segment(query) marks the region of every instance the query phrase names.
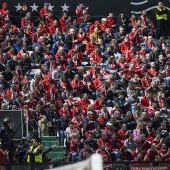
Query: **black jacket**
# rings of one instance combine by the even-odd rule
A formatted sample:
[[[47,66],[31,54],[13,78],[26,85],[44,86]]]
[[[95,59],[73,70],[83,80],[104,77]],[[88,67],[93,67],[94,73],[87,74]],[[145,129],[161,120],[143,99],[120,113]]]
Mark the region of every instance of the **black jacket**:
[[[11,147],[12,143],[13,134],[13,130],[5,126],[2,126],[0,129],[0,137],[2,140],[2,148],[5,149],[9,149]]]
[[[66,119],[64,122],[64,120],[60,118],[61,119],[58,119],[56,123],[57,129],[57,130],[61,130],[65,131],[68,126],[69,121]]]
[[[21,59],[19,63],[20,67],[21,66],[23,74],[24,73],[31,71],[31,60],[29,59]]]

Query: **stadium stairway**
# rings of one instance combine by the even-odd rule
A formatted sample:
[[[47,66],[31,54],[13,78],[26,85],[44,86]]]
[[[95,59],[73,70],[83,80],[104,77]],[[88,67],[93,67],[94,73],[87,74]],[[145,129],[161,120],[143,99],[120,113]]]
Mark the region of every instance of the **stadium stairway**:
[[[49,148],[53,145],[54,145],[58,146],[56,148],[51,150],[47,155],[49,156],[47,157],[53,158],[51,159],[55,162],[62,162],[63,160],[63,158],[66,152],[66,147],[60,146],[59,145],[59,137],[57,136],[43,136],[42,138],[41,136],[41,141],[44,147],[44,151],[45,150]]]

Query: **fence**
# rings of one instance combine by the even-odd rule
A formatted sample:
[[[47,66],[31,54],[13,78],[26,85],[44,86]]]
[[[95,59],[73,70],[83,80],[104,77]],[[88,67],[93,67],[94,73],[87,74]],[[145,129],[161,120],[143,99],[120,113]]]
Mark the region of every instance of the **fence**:
[[[52,169],[54,167],[58,166],[57,165],[51,164],[38,164],[34,163],[36,164],[11,164],[7,165],[3,166],[5,165],[0,165],[0,170],[37,170]]]
[[[153,162],[120,162],[108,163],[104,163],[104,170],[170,170],[170,163],[165,161],[157,161]],[[0,170],[40,170],[51,169],[65,165],[64,163],[58,162],[53,162],[55,163],[47,164],[15,164],[5,165],[0,165]]]
[[[120,162],[108,163],[104,164],[104,170],[170,170],[170,163],[165,161],[157,161],[153,162],[154,161],[150,162]]]

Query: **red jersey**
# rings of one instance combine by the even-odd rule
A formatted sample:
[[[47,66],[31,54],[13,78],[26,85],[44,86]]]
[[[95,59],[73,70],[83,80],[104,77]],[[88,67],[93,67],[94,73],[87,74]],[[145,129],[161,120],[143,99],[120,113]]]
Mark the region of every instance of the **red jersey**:
[[[29,109],[33,109],[34,110],[37,104],[37,101],[35,100],[32,101],[28,100],[24,103],[27,105],[28,105]]]
[[[141,103],[143,108],[148,108],[148,107],[153,105],[151,104],[155,101],[154,100],[153,98],[147,99],[147,97],[145,96],[141,98]]]
[[[102,109],[102,105],[106,104],[105,103],[105,101],[102,101],[102,103],[100,98],[97,98],[94,103],[94,109],[97,110],[101,110]]]
[[[134,33],[130,32],[128,35],[130,43],[135,45],[139,45],[140,44],[140,40],[139,35]]]
[[[107,22],[107,26],[110,28],[112,28],[112,26],[116,24],[114,19],[109,17],[109,16],[106,18]]]
[[[72,80],[70,84],[71,84],[71,87],[75,90],[77,90],[81,88],[82,86],[83,88],[83,84],[81,80]]]
[[[148,158],[147,156],[148,161],[155,161],[155,157],[158,155],[158,151],[156,151],[158,150],[154,151],[150,149],[146,152],[148,152]]]
[[[159,73],[159,71],[155,69],[148,69],[148,72],[151,77],[157,77]]]
[[[91,59],[92,57],[91,63],[95,63],[99,64],[103,62],[102,57],[102,56],[101,52],[97,52],[93,51],[90,55]]]
[[[135,57],[136,53],[135,51],[129,50],[126,54],[126,63],[130,63]]]
[[[152,80],[153,79],[148,78],[150,79],[148,79],[144,77],[141,79],[142,88],[145,90],[149,88],[151,84]]]
[[[94,51],[96,44],[97,43],[88,42],[86,45],[86,54],[88,54]]]
[[[48,9],[42,8],[39,13],[41,17],[42,16],[44,16],[42,15],[47,16],[49,12]]]
[[[84,14],[84,11],[81,9],[80,8],[76,8],[76,11],[75,12],[77,17],[77,21],[79,24],[82,23]]]
[[[121,54],[126,54],[126,52],[130,50],[130,43],[128,42],[124,42],[124,40],[121,44],[120,42],[120,48]]]

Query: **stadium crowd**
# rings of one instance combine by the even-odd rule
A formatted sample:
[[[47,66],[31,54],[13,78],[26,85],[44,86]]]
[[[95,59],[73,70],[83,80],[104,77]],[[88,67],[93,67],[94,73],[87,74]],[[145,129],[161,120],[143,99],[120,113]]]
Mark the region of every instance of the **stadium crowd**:
[[[64,160],[74,162],[88,158],[93,153],[98,153],[102,154],[104,161],[145,161],[170,160],[170,50],[166,39],[168,35],[166,26],[162,29],[156,30],[153,22],[144,9],[139,17],[132,13],[130,19],[126,17],[124,13],[120,13],[117,18],[111,11],[104,19],[93,21],[88,12],[88,8],[81,4],[75,9],[76,19],[72,19],[66,12],[63,12],[61,17],[57,21],[52,11],[48,10],[48,3],[44,3],[44,7],[40,10],[39,15],[38,26],[32,18],[25,2],[20,10],[21,22],[21,27],[11,24],[11,16],[6,3],[2,3],[2,7],[0,10],[0,82],[0,110],[28,110],[29,122],[29,131],[37,131],[40,136],[54,136],[59,135],[61,147],[66,145],[69,158]],[[156,12],[157,20],[160,15],[167,15],[167,11],[162,7],[159,1],[159,8],[164,9],[162,13]],[[36,162],[38,158],[32,159],[28,150],[28,159]],[[1,150],[2,154],[7,155],[8,150]],[[168,20],[162,18],[162,24]]]

